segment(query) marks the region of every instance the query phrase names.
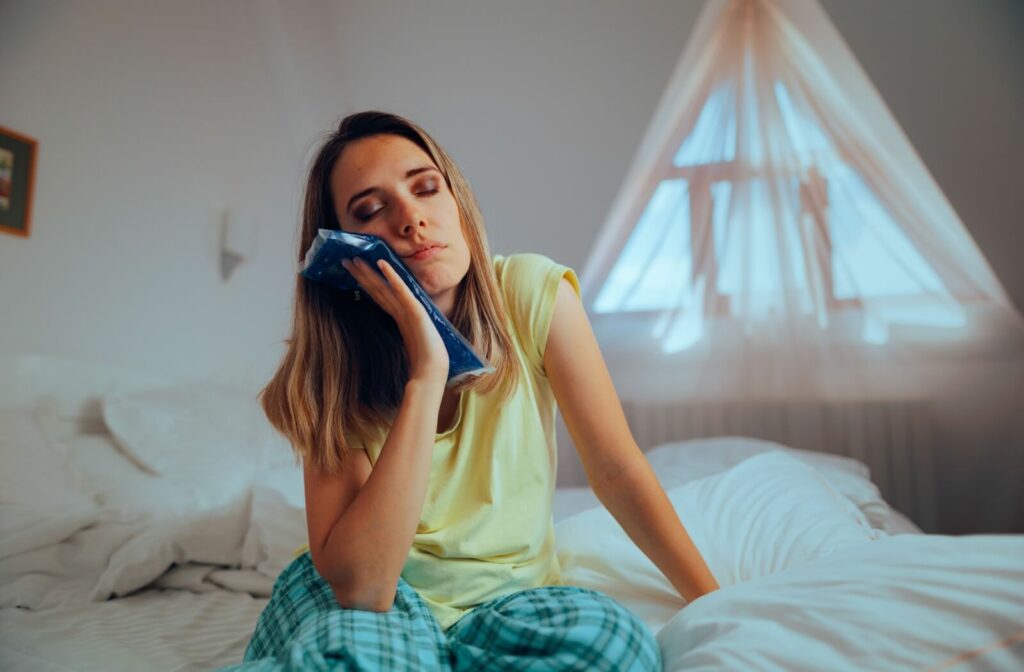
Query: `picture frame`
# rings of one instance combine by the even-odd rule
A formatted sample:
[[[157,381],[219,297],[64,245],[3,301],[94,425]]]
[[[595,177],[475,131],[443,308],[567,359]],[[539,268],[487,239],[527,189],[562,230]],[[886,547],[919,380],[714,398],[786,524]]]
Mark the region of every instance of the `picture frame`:
[[[0,232],[21,237],[28,238],[31,230],[31,220],[36,163],[37,143],[35,139],[0,125]]]

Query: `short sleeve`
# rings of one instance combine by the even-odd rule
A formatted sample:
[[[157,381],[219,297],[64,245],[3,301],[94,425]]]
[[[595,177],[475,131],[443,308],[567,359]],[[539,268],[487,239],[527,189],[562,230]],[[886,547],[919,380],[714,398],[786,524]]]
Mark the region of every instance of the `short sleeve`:
[[[534,253],[522,253],[495,258],[495,268],[512,322],[518,334],[520,342],[528,358],[540,372],[544,372],[543,359],[558,289],[562,279],[567,278],[577,295],[581,294],[578,277],[572,268],[558,263],[543,255]]]
[[[344,436],[349,449],[352,453],[359,452],[365,452],[370,461],[371,466],[375,466],[377,460],[382,446],[383,441],[386,435],[378,439],[367,441],[361,438],[354,433],[345,431]]]

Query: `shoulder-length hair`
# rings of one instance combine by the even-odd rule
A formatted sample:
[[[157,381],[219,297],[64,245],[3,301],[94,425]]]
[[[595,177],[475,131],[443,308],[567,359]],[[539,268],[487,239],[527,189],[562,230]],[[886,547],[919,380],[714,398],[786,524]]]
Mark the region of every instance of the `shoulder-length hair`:
[[[321,474],[338,473],[348,458],[352,438],[365,442],[381,439],[380,431],[394,419],[408,375],[407,353],[393,318],[368,298],[355,302],[349,294],[299,276],[297,276],[291,337],[284,341],[289,346],[278,369],[258,397],[271,424],[289,440],[298,458]],[[459,287],[451,323],[496,369],[493,374],[472,378],[453,388],[455,392],[496,390],[503,398],[512,392],[521,372],[509,332],[504,303],[487,243],[482,214],[467,180],[450,156],[421,127],[397,115],[378,111],[366,111],[346,116],[335,131],[328,135],[312,160],[305,189],[298,255],[299,263],[321,228],[340,230],[329,185],[330,174],[345,147],[359,139],[382,134],[399,135],[417,144],[433,160],[454,196],[471,259],[469,268]]]

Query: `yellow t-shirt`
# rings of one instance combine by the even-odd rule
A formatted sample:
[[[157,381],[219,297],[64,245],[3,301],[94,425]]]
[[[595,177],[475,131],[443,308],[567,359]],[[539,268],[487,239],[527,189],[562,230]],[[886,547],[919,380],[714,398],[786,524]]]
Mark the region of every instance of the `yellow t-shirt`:
[[[507,401],[498,401],[496,392],[485,394],[463,391],[452,427],[436,435],[429,483],[421,518],[401,576],[420,594],[445,631],[481,603],[519,590],[563,583],[555,551],[552,508],[557,462],[555,431],[556,402],[544,370],[543,356],[558,286],[565,276],[579,295],[579,281],[573,270],[537,253],[494,256],[495,271],[505,302],[521,374],[518,386]],[[383,439],[364,447],[375,466],[382,447]]]

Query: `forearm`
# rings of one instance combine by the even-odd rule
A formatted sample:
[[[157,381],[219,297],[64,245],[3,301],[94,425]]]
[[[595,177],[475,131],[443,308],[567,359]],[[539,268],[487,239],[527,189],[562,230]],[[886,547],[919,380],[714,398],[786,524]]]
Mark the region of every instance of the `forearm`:
[[[688,534],[646,459],[639,459],[607,482],[595,484],[594,489],[600,500],[637,546],[662,572],[685,599],[689,602],[720,587]]]
[[[332,586],[342,606],[384,612],[393,604],[397,582],[406,561],[421,515],[429,478],[438,413],[444,389],[442,385],[412,380],[406,386],[403,399],[373,470],[358,494],[328,535],[323,550],[325,561],[324,579]]]

